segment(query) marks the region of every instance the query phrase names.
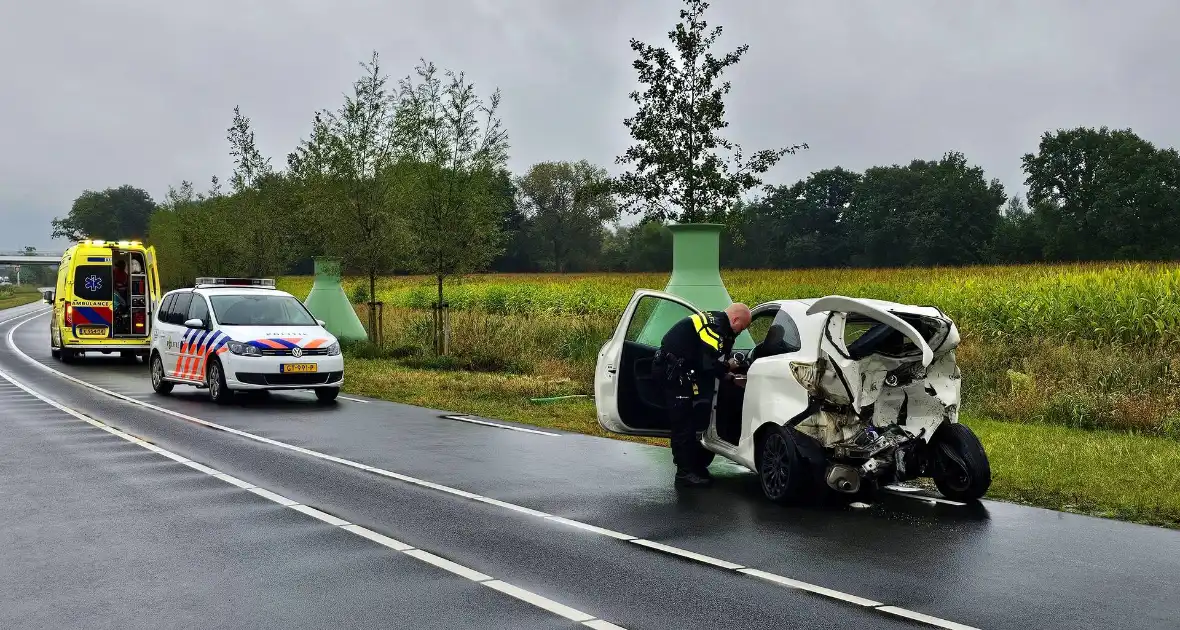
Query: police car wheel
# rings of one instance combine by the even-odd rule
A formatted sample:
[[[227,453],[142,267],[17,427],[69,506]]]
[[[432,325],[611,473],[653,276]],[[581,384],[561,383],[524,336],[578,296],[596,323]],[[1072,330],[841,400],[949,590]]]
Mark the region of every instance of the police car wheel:
[[[165,380],[164,370],[161,357],[157,354],[153,354],[150,361],[150,370],[153,389],[157,393],[164,395],[171,393],[175,384]]]
[[[233,396],[233,392],[227,386],[221,363],[215,359],[211,361],[207,370],[207,381],[211,399],[218,404],[226,404],[230,402]]]

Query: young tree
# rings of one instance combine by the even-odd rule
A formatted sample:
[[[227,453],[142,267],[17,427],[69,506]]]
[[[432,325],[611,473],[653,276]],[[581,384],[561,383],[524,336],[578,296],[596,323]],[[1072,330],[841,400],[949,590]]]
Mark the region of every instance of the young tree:
[[[537,258],[548,263],[549,270],[562,274],[572,265],[584,269],[596,262],[601,253],[606,223],[615,220],[618,214],[618,205],[609,192],[602,189],[601,184],[610,178],[606,171],[583,160],[576,163],[566,162],[545,162],[534,165],[526,175],[517,179],[518,204],[528,221]]]
[[[745,160],[740,146],[719,136],[719,131],[727,126],[723,97],[731,90],[729,82],[717,83],[725,69],[737,63],[748,48],[746,44],[718,59],[708,51],[722,31],[721,26],[709,31],[703,17],[708,4],[705,0],[685,0],[686,7],[680,11],[681,22],[669,34],[676,53],[631,39],[631,48],[639,55],[633,65],[647,90],[632,92],[629,97],[640,106],[636,115],[623,121],[636,143],[615,160],[619,164],[633,164],[634,170],[615,179],[614,188],[624,196],[627,212],[643,212],[648,218],[694,222],[717,220],[731,203],[744,192],[761,184],[760,177],[785,155],[807,148],[807,144],[759,151]]]
[[[324,234],[327,252],[341,258],[345,264],[362,270],[368,275],[370,299],[375,299],[376,277],[393,269],[405,247],[405,234],[397,207],[405,203],[407,177],[396,168],[398,157],[394,127],[397,95],[387,87],[388,78],[380,68],[378,54],[374,52],[369,62],[361,64],[365,74],[353,84],[353,91],[337,111],[322,111],[316,115],[311,136],[287,158],[293,174],[301,179],[308,194],[303,199],[314,207],[318,228]],[[376,315],[370,310],[370,338],[376,338]]]
[[[486,102],[478,96],[474,84],[467,81],[464,73],[445,72],[441,78],[435,65],[422,60],[413,77],[407,76],[400,83],[396,125],[399,149],[402,157],[416,165],[417,201],[408,208],[414,235],[413,247],[415,266],[436,279],[440,313],[444,302],[443,287],[446,277],[484,269],[502,250],[502,218],[507,209],[498,172],[507,163],[508,139],[497,112],[501,97],[498,88]],[[438,351],[445,352],[445,330],[437,330]]]
[[[232,239],[225,244],[233,253],[240,266],[238,273],[251,276],[263,276],[281,272],[293,259],[295,247],[303,239],[291,229],[297,216],[290,200],[288,178],[273,171],[269,158],[263,156],[257,148],[250,119],[241,114],[240,107],[235,106],[233,119],[226,136],[234,162],[234,170],[231,177],[232,196],[224,197],[219,194],[220,183],[214,177],[208,203],[220,206],[237,218]]]

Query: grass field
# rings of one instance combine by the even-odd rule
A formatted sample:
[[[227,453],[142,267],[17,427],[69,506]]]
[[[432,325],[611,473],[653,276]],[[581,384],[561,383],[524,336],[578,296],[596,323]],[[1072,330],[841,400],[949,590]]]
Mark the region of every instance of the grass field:
[[[1180,271],[1180,265],[1121,264],[884,270],[741,271],[722,273],[734,299],[754,303],[779,298],[841,294],[939,306],[958,322],[964,339],[958,355],[964,374],[964,415],[991,451],[996,479],[992,497],[1180,527],[1180,477],[1172,471],[1180,469]],[[471,277],[448,286],[446,297],[452,305],[452,353],[444,358],[431,355],[430,279],[415,277],[381,278],[376,296],[385,303],[385,346],[353,348],[355,391],[433,407],[599,434],[589,400],[540,407],[527,402],[530,397],[591,393],[593,362],[633,290],[664,287],[666,274],[605,274],[597,275],[488,275]],[[281,278],[280,287],[302,297],[310,290],[311,277]],[[364,282],[350,278],[344,283],[354,302],[365,301]],[[357,305],[363,322],[366,307]]]
[[[21,306],[35,302],[41,299],[41,296],[35,287],[25,285],[17,286],[6,286],[0,287],[0,310]]]

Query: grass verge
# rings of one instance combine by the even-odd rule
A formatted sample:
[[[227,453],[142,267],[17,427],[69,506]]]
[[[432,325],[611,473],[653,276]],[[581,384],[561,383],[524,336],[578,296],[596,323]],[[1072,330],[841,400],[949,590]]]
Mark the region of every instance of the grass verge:
[[[1129,433],[970,418],[963,420],[977,433],[987,449],[994,477],[988,498],[1064,511],[1180,529],[1180,454],[1180,441]],[[533,404],[529,398],[582,393],[574,380],[539,376],[414,369],[386,359],[350,359],[347,392],[431,408],[667,447],[667,440],[619,436],[602,431],[596,422],[593,400],[578,399],[552,404]]]
[[[41,294],[34,288],[26,288],[22,287],[0,292],[0,310],[23,306],[41,300]]]

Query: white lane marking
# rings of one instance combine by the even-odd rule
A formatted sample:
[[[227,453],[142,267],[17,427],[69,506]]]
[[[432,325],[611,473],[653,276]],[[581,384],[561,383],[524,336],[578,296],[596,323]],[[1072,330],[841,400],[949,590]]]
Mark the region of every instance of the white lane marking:
[[[247,490],[257,487],[250,483],[227,474],[222,473],[219,473],[212,475],[216,478],[222,481],[238,487]]]
[[[422,561],[475,582],[485,582],[493,579],[490,576],[469,568],[437,555],[420,549],[411,549],[403,552]]]
[[[583,622],[584,625],[594,630],[625,630],[622,628],[607,621],[599,620],[593,620],[589,621]]]
[[[338,395],[338,398],[349,401],[354,402],[366,404],[371,403],[369,401],[350,397]]]
[[[922,489],[916,487],[897,484],[893,484],[882,487],[885,489],[900,492],[915,493],[922,492]]]
[[[842,600],[862,606],[871,607],[883,606],[880,602],[847,594],[793,579],[787,578],[771,573],[755,569],[741,569],[739,572],[779,584],[788,587],[806,591]]]
[[[412,546],[355,524],[350,524],[343,527],[346,530],[396,551],[407,551],[413,549]]]
[[[286,507],[294,506],[296,502],[271,491],[255,486],[255,487],[248,489],[248,491]]]
[[[619,532],[599,527],[558,516],[547,516],[546,519],[602,535],[626,541],[636,540],[636,537]]]
[[[444,418],[480,425],[522,432],[549,436],[560,437],[561,434],[526,428],[507,425],[481,420],[467,416],[457,415],[445,415]]]
[[[307,515],[337,527],[343,527],[351,524],[350,522],[309,506],[301,504],[297,504],[288,506],[289,508]]]
[[[654,549],[678,556],[730,570],[737,570],[741,569],[745,566],[727,561],[714,558],[649,540],[643,539],[635,539],[628,542]]]
[[[980,629],[949,621],[897,607],[891,606],[883,606],[876,609],[884,612],[949,630],[978,630]]]
[[[487,575],[424,550],[415,548],[319,510],[293,501],[263,488],[251,486],[248,491],[326,523],[332,526],[398,551],[426,563],[478,583],[573,621],[584,622],[602,621],[600,625],[589,627],[596,628],[626,630],[621,627],[598,619],[592,615],[565,605],[532,592],[495,579]],[[241,488],[246,482],[158,447],[148,449],[149,443],[143,440],[59,403],[33,390],[0,369],[0,377],[45,403],[78,419],[132,443],[206,473],[212,477]]]
[[[28,362],[55,375],[90,389],[144,408],[269,445],[395,479],[411,484],[502,507],[526,514],[564,523],[590,531],[595,531],[601,528],[548,514],[540,511],[486,497],[470,492],[311,450],[191,416],[160,406],[135,399],[123,394],[106,389],[52,368],[29,356],[17,347],[14,340],[14,333],[21,326],[39,317],[44,313],[31,316],[10,328],[7,337],[7,344],[12,351]],[[619,538],[670,554],[693,559],[748,575],[743,566],[675,547],[638,538],[617,532],[605,533],[611,530],[601,530],[603,535]],[[817,586],[814,592],[844,601],[864,598]],[[806,584],[767,572],[759,572],[761,578],[768,579],[770,575],[788,581]],[[183,462],[188,460],[162,450],[165,455]],[[249,490],[257,494],[260,488]]]
[[[524,601],[576,622],[585,622],[595,619],[592,616],[521,588],[498,580],[493,580],[482,583],[486,586]]]

